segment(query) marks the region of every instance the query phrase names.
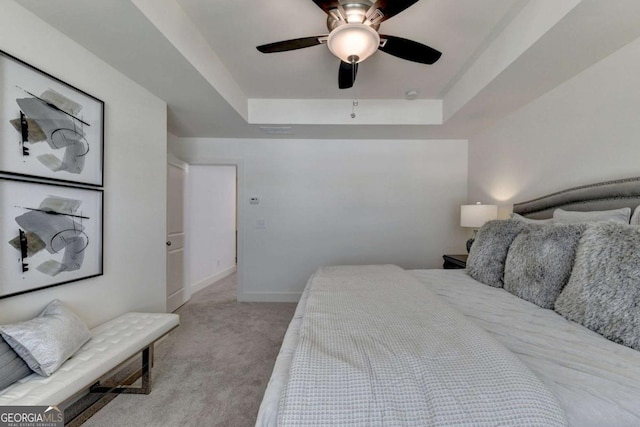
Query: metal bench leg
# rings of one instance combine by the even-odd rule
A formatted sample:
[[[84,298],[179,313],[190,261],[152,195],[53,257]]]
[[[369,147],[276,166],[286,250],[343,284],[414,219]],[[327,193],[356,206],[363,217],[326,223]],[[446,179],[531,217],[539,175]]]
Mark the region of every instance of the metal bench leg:
[[[125,385],[120,384],[116,386],[103,385],[97,383],[89,389],[91,393],[127,394],[150,394],[152,385],[151,376],[151,366],[153,359],[153,344],[151,344],[142,351],[141,383],[142,383],[140,387]],[[126,379],[125,383],[130,382]]]

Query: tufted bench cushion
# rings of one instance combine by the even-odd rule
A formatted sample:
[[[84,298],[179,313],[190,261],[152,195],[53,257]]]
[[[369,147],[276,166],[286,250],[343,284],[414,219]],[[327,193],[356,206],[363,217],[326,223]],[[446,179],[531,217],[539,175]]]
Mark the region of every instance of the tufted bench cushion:
[[[0,406],[19,405],[58,405],[80,392],[88,388],[104,375],[144,349],[179,325],[179,316],[175,314],[157,313],[139,313],[133,312],[122,315],[91,330],[93,338],[84,345],[54,373],[46,378],[35,373],[0,391]]]

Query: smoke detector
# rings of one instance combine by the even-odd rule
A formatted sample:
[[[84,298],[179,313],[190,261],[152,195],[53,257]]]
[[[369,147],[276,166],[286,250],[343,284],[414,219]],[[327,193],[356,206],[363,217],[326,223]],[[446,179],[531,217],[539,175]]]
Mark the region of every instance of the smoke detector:
[[[419,92],[416,90],[409,90],[405,92],[405,99],[409,100],[413,100],[417,99]]]

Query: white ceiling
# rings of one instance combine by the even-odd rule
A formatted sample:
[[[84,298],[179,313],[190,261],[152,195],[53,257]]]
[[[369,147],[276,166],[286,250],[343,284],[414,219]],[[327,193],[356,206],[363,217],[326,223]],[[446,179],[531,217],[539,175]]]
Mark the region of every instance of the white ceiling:
[[[211,137],[269,137],[259,128],[265,124],[290,126],[293,138],[382,138],[386,139],[467,138],[640,36],[640,2],[636,0],[455,0],[422,0],[381,25],[380,32],[415,40],[444,52],[442,58],[433,65],[416,64],[379,52],[361,64],[354,88],[346,90],[337,89],[338,60],[322,45],[300,50],[266,55],[258,52],[254,46],[282,40],[327,33],[325,13],[310,0],[217,0],[93,0],[18,0],[16,1],[167,102],[169,130],[178,136]],[[440,113],[423,122],[443,124],[401,124],[400,117],[426,115],[426,102],[432,110],[433,100],[441,100]],[[351,100],[357,97],[364,105],[357,119],[350,119]],[[418,90],[420,102],[402,100],[407,90]],[[344,103],[345,115],[331,116]],[[297,112],[296,125],[286,120]]]
[[[196,0],[176,0],[232,74],[249,98],[286,98],[299,99],[352,98],[356,91],[361,98],[382,99],[403,98],[406,91],[412,89],[419,90],[421,99],[439,98],[442,91],[488,37],[510,8],[523,4],[523,0],[422,0],[381,25],[379,32],[411,39],[431,46],[443,52],[442,58],[433,65],[418,64],[378,52],[360,65],[354,90],[340,90],[337,83],[339,60],[330,53],[326,44],[300,50],[266,55],[255,50],[257,45],[295,38],[327,34],[326,14],[310,0],[255,1],[251,0],[207,2]]]

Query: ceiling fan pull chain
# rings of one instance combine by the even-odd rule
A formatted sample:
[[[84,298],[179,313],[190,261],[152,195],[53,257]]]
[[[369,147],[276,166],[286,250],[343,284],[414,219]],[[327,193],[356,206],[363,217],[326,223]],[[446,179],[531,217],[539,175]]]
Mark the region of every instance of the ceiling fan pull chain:
[[[351,61],[352,75],[352,88],[354,84],[356,76],[357,68],[357,60],[354,56],[350,57]]]
[[[355,112],[355,108],[358,106],[357,95],[357,88],[354,87],[357,69],[357,63],[358,59],[355,55],[350,57],[352,76],[352,83],[351,87],[353,88],[354,92],[354,99],[352,102],[352,110],[351,117],[353,120],[356,116]]]

